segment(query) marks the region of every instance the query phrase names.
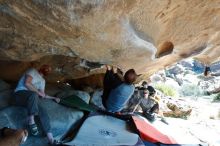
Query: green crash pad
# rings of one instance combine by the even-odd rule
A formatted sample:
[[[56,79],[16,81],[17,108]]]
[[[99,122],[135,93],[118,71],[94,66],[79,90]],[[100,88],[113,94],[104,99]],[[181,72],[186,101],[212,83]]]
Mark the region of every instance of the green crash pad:
[[[68,107],[72,108],[76,108],[80,110],[91,112],[97,111],[96,110],[96,108],[88,104],[83,100],[79,97],[75,95],[71,95],[71,96],[61,99],[60,104],[61,104]]]

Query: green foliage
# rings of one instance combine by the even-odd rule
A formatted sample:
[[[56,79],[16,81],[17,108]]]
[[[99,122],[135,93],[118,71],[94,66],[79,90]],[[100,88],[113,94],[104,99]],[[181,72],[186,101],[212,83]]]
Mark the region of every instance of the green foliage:
[[[220,93],[218,93],[218,94],[214,96],[213,101],[220,101]]]
[[[173,88],[164,84],[157,84],[155,87],[156,89],[160,91],[167,96],[175,97],[177,94],[176,90]]]
[[[183,84],[179,92],[180,92],[181,96],[194,96],[192,97],[204,96],[204,91],[201,89],[200,88],[198,85],[194,84],[188,84],[190,83],[186,84]]]

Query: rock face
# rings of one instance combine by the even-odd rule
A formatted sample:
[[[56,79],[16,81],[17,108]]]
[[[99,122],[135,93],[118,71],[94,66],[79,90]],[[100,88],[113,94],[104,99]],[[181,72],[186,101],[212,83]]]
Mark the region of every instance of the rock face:
[[[57,139],[59,139],[67,133],[71,128],[75,128],[80,120],[83,116],[84,115],[82,111],[80,111],[64,107],[55,103],[51,101],[46,100],[42,100],[42,104],[49,116],[50,120],[50,124],[52,128],[51,130],[54,135]],[[27,115],[27,111],[22,107],[10,106],[0,111],[0,128],[7,126],[16,129],[22,128],[25,129],[27,128],[26,122],[27,123],[26,119]],[[34,146],[35,146],[39,145],[34,143],[44,142],[48,142],[43,138],[44,133],[42,135],[36,138],[37,137],[30,136],[28,139],[27,143],[25,143],[25,146],[33,145]],[[38,125],[40,125],[40,122],[37,122]]]
[[[83,116],[84,115],[82,111],[77,110],[65,107],[48,100],[43,100],[41,103],[45,109],[45,110],[48,114],[50,119],[50,124],[52,128],[51,130],[54,135],[56,139],[59,139],[65,135],[68,131],[77,127],[80,121]],[[27,111],[22,107],[10,106],[0,111],[0,128],[5,127],[7,126],[16,129],[22,128],[25,129],[27,128],[26,122],[27,123],[26,119],[27,115]],[[47,140],[44,135],[44,133],[42,133],[41,136],[37,137],[29,136],[28,140],[27,141],[24,145],[25,146],[31,146],[29,145],[36,146],[47,146],[48,141]],[[37,122],[38,126],[40,127],[40,123],[38,118]],[[42,132],[42,129],[40,128],[41,132]]]
[[[13,104],[12,95],[13,91],[8,83],[7,83],[2,80],[0,80],[0,102],[1,100],[0,105],[0,110],[10,105],[11,104]]]
[[[81,121],[84,115],[83,111],[82,111],[75,109],[66,107],[56,103],[55,101],[46,99],[39,99],[39,103],[44,110],[48,115],[50,120],[51,130],[54,135],[56,139],[59,139],[66,135],[70,130],[76,129],[79,125],[78,125]],[[0,129],[4,127],[9,127],[15,129],[20,129],[18,128],[27,129],[27,111],[24,107],[16,106],[15,103],[15,99],[13,96],[13,90],[11,86],[7,83],[1,80],[0,81]],[[61,85],[60,84],[56,85],[51,85],[47,86],[46,92],[50,94],[51,95],[65,94],[75,94],[81,98],[86,102],[89,103],[90,97],[91,96],[87,93],[82,91],[76,90],[71,89],[71,87],[65,85]],[[45,133],[43,133],[41,124],[39,119],[40,118],[36,116],[36,120],[40,130],[42,132],[41,136],[37,137],[29,136],[28,140],[27,141],[24,145],[25,146],[47,146],[48,141],[44,138],[43,138]]]
[[[196,0],[191,1],[187,0],[176,1],[166,0],[161,1],[141,0],[73,0],[58,1],[56,0],[34,0],[30,1],[24,0],[0,0],[0,56],[3,64],[9,60],[8,66],[1,67],[4,71],[0,74],[4,79],[8,79],[11,74],[11,80],[17,79],[21,72],[30,66],[31,61],[42,63],[48,63],[53,65],[53,70],[54,76],[49,79],[53,81],[64,78],[66,79],[77,78],[97,73],[96,69],[100,69],[100,65],[104,63],[113,64],[118,66],[125,70],[129,68],[134,68],[140,73],[149,72],[145,75],[148,76],[156,71],[165,67],[183,58],[193,56],[207,64],[211,63],[219,59],[220,51],[218,41],[220,37],[219,25],[220,19],[219,6],[219,0],[206,1]],[[6,75],[7,72],[11,72],[13,66],[13,73]]]
[[[189,116],[191,114],[192,110],[192,108],[186,105],[178,103],[177,101],[176,103],[174,102],[172,103],[168,103],[166,104],[168,108],[168,110],[164,110],[163,113],[164,116],[168,117],[183,118],[187,118],[187,116]]]

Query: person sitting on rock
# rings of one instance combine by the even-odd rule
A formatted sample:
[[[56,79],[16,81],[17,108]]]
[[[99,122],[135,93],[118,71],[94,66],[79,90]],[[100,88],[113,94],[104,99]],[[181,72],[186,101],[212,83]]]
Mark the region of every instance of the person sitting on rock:
[[[211,68],[207,66],[206,65],[204,72],[204,76],[208,77],[211,76]]]
[[[50,66],[48,65],[42,65],[38,71],[34,68],[32,68],[26,71],[20,79],[16,88],[15,91],[14,95],[16,100],[16,104],[19,106],[23,106],[27,108],[28,112],[28,126],[31,134],[35,136],[39,134],[38,128],[34,120],[34,115],[39,115],[43,128],[43,129],[47,135],[48,141],[52,144],[54,143],[54,139],[52,134],[51,131],[48,114],[45,112],[43,108],[39,102],[39,100],[44,99],[52,99],[59,103],[60,99],[55,97],[50,96],[45,94],[45,81],[44,77],[48,75],[51,71],[52,70]]]
[[[148,86],[148,87],[143,89],[144,95],[144,97],[141,103],[140,102],[140,106],[141,106],[144,113],[149,113],[151,115],[154,113],[158,113],[159,111],[159,99],[156,95],[156,91],[152,86]],[[148,95],[147,93],[148,91]]]
[[[155,113],[159,113],[159,99],[156,95],[156,91],[153,87],[148,85],[146,81],[144,81],[141,87],[136,87],[136,89],[134,93],[128,103],[126,107],[128,107],[122,112],[134,113],[134,112],[138,113],[141,111],[143,112],[141,112],[146,118],[146,115],[148,119],[152,119],[154,118],[153,115]]]
[[[125,73],[124,77],[124,81],[119,85],[111,90],[107,99],[106,105],[107,109],[107,111],[114,113],[120,113],[121,111],[125,106],[127,102],[130,98],[134,92],[135,87],[134,87],[133,83],[134,83],[137,77],[137,75],[134,69],[130,69]]]
[[[204,72],[202,76],[198,76],[198,78],[201,80],[198,82],[198,86],[202,88],[203,89],[205,94],[210,95],[216,93],[218,93],[220,90],[220,88],[214,89],[213,91],[212,85],[215,85],[216,83],[216,82],[215,78],[216,74],[213,74],[210,67],[208,66],[206,66],[204,70]]]
[[[208,81],[213,80],[211,83],[215,84],[216,83],[215,80],[215,76],[218,76],[220,74],[214,74],[211,72],[211,68],[209,67],[205,67],[204,74],[205,77],[209,79],[205,79],[208,80],[210,80]],[[207,95],[216,94],[220,92],[220,87],[216,88],[215,88],[211,90],[207,91],[206,90]],[[200,83],[200,81],[198,85],[202,84]]]
[[[106,71],[103,82],[103,86],[104,86],[102,98],[102,103],[105,108],[107,108],[106,103],[108,98],[111,91],[111,90],[115,88],[123,83],[123,73],[120,69],[106,65]]]

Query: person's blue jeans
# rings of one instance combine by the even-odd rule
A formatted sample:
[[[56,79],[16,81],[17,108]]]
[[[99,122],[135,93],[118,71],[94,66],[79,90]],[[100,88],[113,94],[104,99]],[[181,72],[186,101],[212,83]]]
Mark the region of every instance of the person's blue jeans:
[[[49,121],[49,117],[48,115],[43,108],[44,107],[40,105],[39,100],[40,100],[38,94],[32,91],[26,90],[21,90],[14,93],[14,95],[16,100],[16,104],[19,106],[23,106],[27,108],[29,117],[31,115],[38,115],[40,119],[43,129],[46,133],[49,133],[51,128],[50,125]]]

